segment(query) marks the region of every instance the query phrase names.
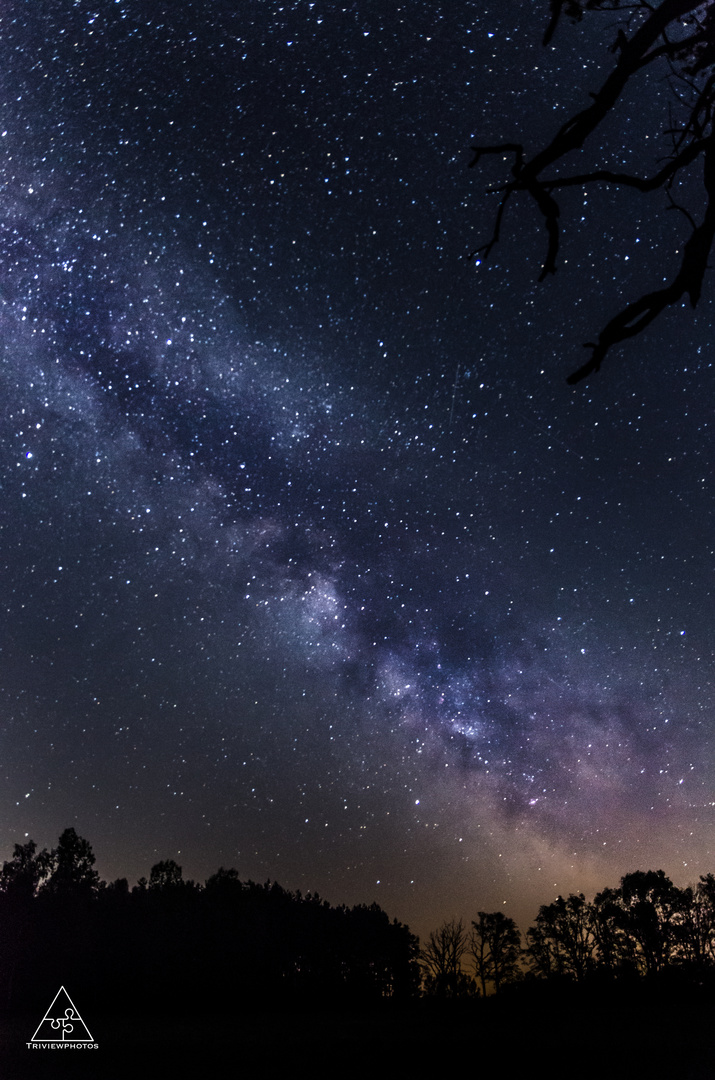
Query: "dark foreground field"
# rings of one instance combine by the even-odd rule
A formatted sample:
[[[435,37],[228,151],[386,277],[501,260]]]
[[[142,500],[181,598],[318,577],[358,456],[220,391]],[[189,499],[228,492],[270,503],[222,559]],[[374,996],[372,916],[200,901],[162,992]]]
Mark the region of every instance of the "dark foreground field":
[[[607,992],[563,987],[534,990],[483,1002],[417,1002],[400,1007],[385,1006],[368,1010],[293,1009],[274,1013],[244,1009],[238,1014],[203,1016],[192,1005],[193,991],[187,988],[187,1007],[181,1016],[94,1015],[90,1002],[82,1010],[99,1050],[27,1050],[26,1045],[37,1024],[36,1016],[6,1016],[0,1030],[0,1074],[4,1080],[42,1080],[46,1077],[101,1078],[159,1076],[218,1076],[230,1069],[232,1074],[273,1076],[307,1066],[316,1077],[356,1068],[378,1076],[467,1074],[478,1076],[522,1077],[548,1070],[549,1075],[588,1078],[643,1080],[668,1076],[680,1080],[715,1080],[715,1003],[710,995],[691,987],[636,987]]]

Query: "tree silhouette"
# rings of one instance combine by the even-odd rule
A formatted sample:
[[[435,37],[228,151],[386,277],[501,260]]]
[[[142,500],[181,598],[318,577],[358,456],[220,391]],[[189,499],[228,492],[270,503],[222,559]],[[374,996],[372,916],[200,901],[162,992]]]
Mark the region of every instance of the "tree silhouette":
[[[453,918],[443,923],[436,931],[432,931],[421,951],[420,956],[423,969],[425,989],[428,994],[444,998],[454,998],[469,993],[472,988],[472,982],[462,969],[462,960],[468,948],[469,938],[461,919],[457,920]]]
[[[696,887],[684,889],[683,904],[675,933],[680,953],[683,959],[700,967],[712,962],[715,954],[715,876],[709,874],[701,877]]]
[[[635,871],[624,876],[621,881],[620,894],[623,927],[637,945],[639,958],[647,974],[661,971],[672,958],[677,937],[676,928],[688,898],[672,882],[662,870],[654,871]]]
[[[543,979],[549,979],[563,974],[561,959],[556,943],[542,920],[537,917],[535,925],[529,928],[526,933],[526,956],[534,974]]]
[[[3,970],[0,986],[5,1005],[9,1005],[12,997],[16,971],[21,964],[32,925],[33,902],[41,883],[46,879],[52,869],[52,858],[45,848],[38,854],[36,842],[29,840],[25,845],[15,844],[12,860],[4,862],[0,876],[0,958]]]
[[[614,67],[586,107],[567,119],[548,145],[529,158],[522,144],[512,142],[474,147],[473,168],[488,154],[512,157],[512,179],[497,189],[501,195],[491,239],[471,254],[479,261],[486,259],[499,239],[506,206],[515,194],[524,192],[534,200],[547,232],[547,249],[539,281],[556,272],[560,240],[560,208],[555,196],[560,189],[603,184],[629,188],[645,194],[662,189],[669,208],[681,211],[691,233],[682,245],[680,264],[666,286],[642,293],[606,323],[595,342],[586,343],[591,357],[567,379],[573,385],[598,370],[609,350],[643,331],[658,315],[687,296],[693,308],[699,300],[715,233],[715,8],[711,0],[664,0],[656,6],[648,0],[550,0],[551,18],[543,43],[550,43],[562,12],[579,21],[587,11],[624,12],[611,50],[616,54]],[[661,80],[665,73],[670,78],[677,118],[664,120],[664,133],[670,137],[670,150],[665,160],[656,161],[654,171],[646,177],[602,167],[584,172],[564,170],[564,162],[606,121],[632,79],[644,71]],[[697,165],[701,170],[702,189],[696,197],[694,184],[689,184],[689,197],[700,200],[693,212],[675,201],[674,188]]]
[[[495,994],[507,982],[515,980],[518,976],[521,953],[521,937],[515,922],[500,912],[487,913],[479,911],[477,921],[472,921],[472,931],[470,937],[470,948],[475,968],[476,975],[481,984],[483,996],[487,995],[487,982],[493,983]]]
[[[182,867],[177,864],[174,860],[169,859],[160,862],[156,864],[151,868],[148,886],[151,889],[157,889],[178,888],[184,885]]]
[[[568,898],[558,897],[556,901],[540,908],[535,925],[527,935],[529,957],[535,971],[542,975],[568,975],[580,982],[594,966],[595,937],[593,931],[593,919],[591,906],[587,903],[583,894],[571,894]]]
[[[25,845],[15,844],[12,860],[4,862],[0,877],[0,892],[15,900],[28,900],[35,895],[40,884],[50,874],[53,863],[52,856],[44,849],[38,853],[36,843],[30,839]]]
[[[613,973],[629,968],[633,969],[636,964],[636,944],[627,932],[622,915],[621,893],[619,889],[606,888],[595,896],[592,907],[592,927],[600,964],[608,972]]]
[[[94,869],[95,857],[89,842],[77,834],[74,828],[66,828],[59,838],[58,845],[50,854],[52,871],[40,890],[45,894],[60,896],[81,894],[87,896],[94,894],[99,887],[99,875]]]

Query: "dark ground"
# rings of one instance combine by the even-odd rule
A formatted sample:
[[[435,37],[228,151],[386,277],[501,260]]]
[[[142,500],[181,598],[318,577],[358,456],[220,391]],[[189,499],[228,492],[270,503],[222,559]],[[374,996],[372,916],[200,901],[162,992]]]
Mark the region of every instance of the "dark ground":
[[[203,1016],[191,1007],[196,988],[187,987],[187,1011],[177,1016],[92,1015],[91,1002],[80,1009],[99,1050],[28,1050],[26,1046],[39,1021],[34,1015],[6,1016],[0,1028],[0,1074],[3,1080],[43,1080],[52,1077],[104,1078],[184,1075],[215,1076],[226,1070],[272,1075],[306,1064],[314,1076],[352,1067],[379,1075],[445,1074],[451,1071],[465,1072],[465,1056],[477,1076],[486,1070],[501,1077],[534,1075],[547,1070],[552,1075],[592,1078],[707,1080],[715,1077],[715,1004],[711,995],[677,987],[605,993],[564,988],[481,1002],[419,1002],[399,1008],[388,1002],[379,1009],[353,1011],[321,1009],[275,1012],[243,1010],[229,1015]]]

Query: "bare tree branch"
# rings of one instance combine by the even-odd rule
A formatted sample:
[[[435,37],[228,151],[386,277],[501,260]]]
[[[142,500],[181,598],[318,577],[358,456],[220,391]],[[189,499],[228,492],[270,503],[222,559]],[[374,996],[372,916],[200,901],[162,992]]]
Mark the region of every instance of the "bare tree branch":
[[[590,359],[567,379],[573,385],[597,370],[610,349],[644,330],[661,312],[687,295],[695,307],[701,294],[709,254],[715,239],[715,154],[713,129],[715,113],[715,74],[708,69],[715,66],[715,0],[663,0],[655,6],[642,0],[627,5],[619,0],[550,0],[550,20],[543,42],[550,42],[562,13],[577,20],[587,11],[631,12],[642,17],[629,37],[619,28],[613,50],[618,56],[614,67],[588,105],[566,121],[547,145],[528,160],[521,144],[506,142],[498,145],[474,146],[473,168],[487,155],[513,153],[512,179],[496,190],[502,192],[491,239],[470,254],[487,259],[500,238],[506,206],[513,195],[523,191],[532,197],[543,220],[548,244],[538,281],[556,272],[560,238],[560,209],[553,194],[559,189],[598,183],[631,188],[644,193],[663,189],[671,209],[680,210],[693,230],[683,249],[681,264],[670,283],[663,288],[647,292],[623,308],[602,330],[596,342],[586,346],[592,350]],[[681,125],[670,124],[663,131],[672,135],[672,153],[666,162],[649,178],[604,168],[569,175],[542,177],[547,168],[561,165],[567,156],[580,148],[610,114],[631,79],[658,59],[669,63],[671,86],[683,88],[677,99],[689,113]],[[695,215],[675,200],[671,188],[680,174],[698,161],[703,161],[705,197],[702,215]]]
[[[598,370],[609,348],[641,332],[667,307],[676,303],[687,293],[692,307],[696,306],[700,297],[709,254],[715,239],[715,136],[711,135],[708,141],[705,163],[706,183],[709,199],[705,218],[701,225],[696,227],[686,243],[680,268],[675,278],[666,288],[649,293],[630,304],[609,322],[599,336],[598,343],[585,345],[593,350],[590,360],[570,376],[566,381],[573,386],[593,372]]]
[[[616,173],[609,170],[599,170],[570,177],[556,178],[543,181],[543,187],[547,190],[572,186],[581,186],[595,182],[604,182],[616,185],[631,186],[643,192],[648,192],[659,189],[678,172],[694,161],[705,150],[706,140],[701,139],[689,144],[676,158],[672,159],[656,174],[649,178],[642,178],[624,173]]]

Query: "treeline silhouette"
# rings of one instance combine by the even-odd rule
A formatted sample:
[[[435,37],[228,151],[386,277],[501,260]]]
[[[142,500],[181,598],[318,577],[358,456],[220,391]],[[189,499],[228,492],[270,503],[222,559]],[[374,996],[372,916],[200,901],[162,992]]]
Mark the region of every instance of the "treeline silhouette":
[[[157,863],[131,890],[126,879],[100,882],[91,845],[71,828],[63,832],[55,849],[38,851],[33,840],[17,846],[0,873],[0,995],[5,1006],[14,1010],[44,1009],[60,984],[71,985],[77,996],[99,1008],[113,1011],[192,1014],[228,1011],[248,1007],[366,1003],[385,998],[410,999],[419,988],[418,940],[405,926],[390,918],[377,904],[333,907],[317,895],[287,891],[276,883],[241,881],[235,870],[221,868],[202,885],[183,879],[182,868],[172,860]]]
[[[533,926],[527,930],[525,948],[515,922],[501,913],[480,913],[467,929],[461,920],[451,919],[430,934],[420,953],[425,991],[441,998],[469,997],[524,983],[577,983],[660,978],[662,984],[668,975],[712,986],[715,982],[715,875],[701,876],[697,885],[679,888],[660,870],[631,872],[623,877],[618,888],[604,888],[590,903],[582,893],[557,898],[554,902],[541,906]]]
[[[55,849],[38,851],[33,840],[18,845],[0,872],[0,1002],[14,1010],[37,1009],[62,984],[70,983],[79,995],[106,1010],[160,1013],[219,1013],[246,1007],[368,1005],[380,1002],[496,998],[567,985],[631,985],[676,975],[680,981],[715,989],[715,875],[706,875],[694,886],[679,888],[661,871],[637,871],[623,876],[618,888],[606,888],[589,903],[580,892],[542,906],[523,943],[517,924],[501,912],[479,912],[469,927],[453,918],[428,935],[422,947],[408,927],[389,917],[377,904],[335,907],[315,894],[288,891],[275,882],[242,881],[234,869],[221,868],[202,884],[184,880],[181,867],[172,860],[160,861],[131,889],[126,879],[100,881],[91,845],[71,828],[64,830]]]

